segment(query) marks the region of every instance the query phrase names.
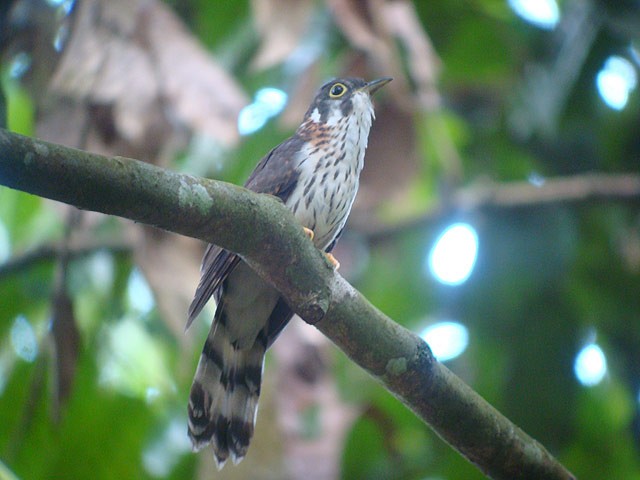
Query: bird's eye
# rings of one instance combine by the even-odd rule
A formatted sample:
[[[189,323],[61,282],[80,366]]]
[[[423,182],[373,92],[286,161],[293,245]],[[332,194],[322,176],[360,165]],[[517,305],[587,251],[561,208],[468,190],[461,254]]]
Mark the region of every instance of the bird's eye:
[[[342,96],[346,93],[347,89],[347,88],[344,84],[340,83],[335,83],[331,88],[329,92],[329,93],[330,98],[338,98]]]

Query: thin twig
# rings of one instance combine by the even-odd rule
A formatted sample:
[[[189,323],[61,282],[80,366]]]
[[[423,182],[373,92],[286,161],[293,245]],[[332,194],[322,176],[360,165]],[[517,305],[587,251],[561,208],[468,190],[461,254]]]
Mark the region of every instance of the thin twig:
[[[105,241],[97,240],[93,241],[82,242],[84,243],[75,242],[68,247],[58,243],[54,244],[44,244],[22,254],[11,258],[5,262],[0,264],[0,279],[18,273],[25,271],[38,265],[43,262],[52,262],[59,258],[64,251],[68,250],[67,254],[69,260],[85,257],[99,251],[107,251],[115,254],[130,253],[133,248],[132,243],[122,240],[111,240]]]
[[[632,173],[622,174],[587,173],[570,177],[559,177],[540,180],[539,184],[526,181],[503,183],[485,183],[461,188],[456,191],[444,202],[437,204],[418,216],[391,224],[383,223],[369,215],[362,215],[351,219],[349,227],[368,237],[372,241],[383,240],[402,232],[414,230],[430,226],[446,217],[490,209],[505,209],[529,207],[551,204],[585,204],[591,201],[628,202],[640,203],[640,175]]]

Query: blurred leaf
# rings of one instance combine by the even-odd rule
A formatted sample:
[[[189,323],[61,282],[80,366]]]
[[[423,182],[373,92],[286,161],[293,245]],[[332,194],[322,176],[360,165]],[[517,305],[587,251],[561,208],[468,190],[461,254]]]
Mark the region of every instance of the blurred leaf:
[[[131,318],[124,318],[112,326],[104,329],[105,344],[99,349],[98,358],[100,369],[99,383],[125,395],[140,398],[146,398],[150,390],[167,393],[175,387],[166,364],[166,356],[162,343],[157,341],[142,327],[141,322]]]
[[[475,86],[482,84],[500,85],[501,81],[510,73],[510,67],[513,63],[509,30],[504,24],[490,21],[479,22],[475,17],[466,17],[456,23],[455,32],[449,38],[449,42],[442,51],[442,56],[446,66],[444,76],[447,81],[458,82],[472,82]]]
[[[580,478],[616,478],[640,479],[640,461],[631,434],[626,427],[631,419],[632,411],[636,408],[634,398],[626,389],[616,382],[609,381],[590,389],[583,389],[578,399],[577,422],[578,435],[577,440],[567,452],[567,461],[576,466],[573,471]]]
[[[184,9],[186,14],[191,16],[195,31],[204,44],[214,48],[218,48],[233,35],[243,22],[249,18],[251,13],[249,0],[238,0],[234,2],[225,2],[213,3],[207,0],[192,0],[188,2],[182,2],[176,1],[175,3],[179,4],[190,3],[189,7]]]
[[[1,88],[5,94],[6,120],[6,124],[7,128],[15,132],[25,135],[29,135],[33,134],[34,128],[34,107],[31,98],[26,91],[15,82],[7,78],[7,74],[3,73],[0,78],[2,84]]]
[[[342,478],[347,479],[356,478],[383,479],[398,478],[393,475],[392,466],[383,446],[383,436],[377,425],[370,419],[365,417],[356,421],[347,439],[344,449],[342,471]]]

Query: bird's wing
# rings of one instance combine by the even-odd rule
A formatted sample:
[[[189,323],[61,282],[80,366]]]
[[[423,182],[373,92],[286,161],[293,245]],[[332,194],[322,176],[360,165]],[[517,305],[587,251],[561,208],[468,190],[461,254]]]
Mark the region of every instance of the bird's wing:
[[[297,157],[303,142],[298,137],[293,136],[270,151],[258,164],[245,184],[245,187],[255,192],[273,195],[286,202],[297,183],[299,174],[296,167]],[[203,259],[201,269],[201,278],[193,300],[190,306],[186,328],[187,330],[195,318],[202,310],[212,296],[219,296],[219,290],[224,281],[241,259],[238,255],[214,245],[208,245]]]
[[[189,309],[188,319],[185,329],[188,329],[192,322],[202,310],[213,294],[215,294],[225,279],[237,264],[240,260],[240,257],[226,250],[214,245],[208,245],[203,258],[201,269],[201,277],[193,299]]]
[[[245,187],[255,192],[269,194],[278,197],[285,203],[289,196],[294,189],[297,183],[299,175],[298,166],[299,159],[298,156],[305,141],[294,135],[280,144],[272,150],[261,160],[252,173],[245,184]]]

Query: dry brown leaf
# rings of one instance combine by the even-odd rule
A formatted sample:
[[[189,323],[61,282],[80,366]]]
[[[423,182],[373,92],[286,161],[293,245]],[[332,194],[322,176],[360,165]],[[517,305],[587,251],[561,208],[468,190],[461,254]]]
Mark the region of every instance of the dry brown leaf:
[[[418,100],[418,104],[423,108],[432,109],[440,106],[440,96],[436,86],[441,67],[441,62],[419,20],[413,2],[401,1],[385,2],[382,8],[382,17],[388,30],[401,42],[407,53],[407,62],[412,81],[415,86],[415,94]]]
[[[188,126],[197,133],[207,135],[228,147],[239,141],[236,119],[239,112],[248,102],[247,98],[233,78],[219,65],[212,58],[189,33],[170,10],[161,3],[161,8],[154,8],[149,22],[148,41],[153,55],[157,62],[158,75],[162,78],[161,89],[166,102],[179,122]]]
[[[161,156],[165,158],[186,145],[189,137],[194,134],[207,135],[224,146],[231,146],[239,139],[235,119],[247,100],[235,82],[214,60],[185,29],[177,17],[161,2],[154,0],[87,0],[78,4],[72,32],[49,86],[48,102],[40,111],[39,134],[52,140],[63,138],[74,145],[107,154],[129,155],[157,163]],[[68,121],[61,124],[59,110],[63,110]],[[65,125],[71,125],[69,133],[65,131]]]
[[[257,69],[266,69],[283,62],[295,49],[300,43],[308,29],[315,6],[314,0],[253,0],[251,4],[256,29],[260,37],[260,44],[258,52],[252,63],[253,67]]]
[[[375,72],[384,72],[384,75],[394,77],[396,84],[403,81],[403,74],[388,27],[384,21],[383,12],[384,0],[326,0],[335,22],[352,46],[367,54],[369,64]]]
[[[372,23],[372,8],[376,7],[368,0],[325,0],[332,14],[335,22],[341,29],[344,34],[354,47],[366,51],[371,51],[377,54],[382,53],[374,51],[386,49],[385,40],[380,36],[380,32],[375,32]]]
[[[387,1],[383,0],[326,0],[335,21],[345,36],[356,49],[366,53],[368,65],[379,75],[394,76],[394,83],[387,88],[394,92],[394,100],[411,112],[417,106],[423,108],[433,108],[439,105],[439,96],[435,87],[440,68],[440,62],[419,20],[413,4],[406,0]],[[406,76],[405,71],[400,62],[402,56],[399,50],[398,42],[407,54],[408,70],[411,77],[411,82]],[[414,85],[415,93],[410,93],[409,84]]]

